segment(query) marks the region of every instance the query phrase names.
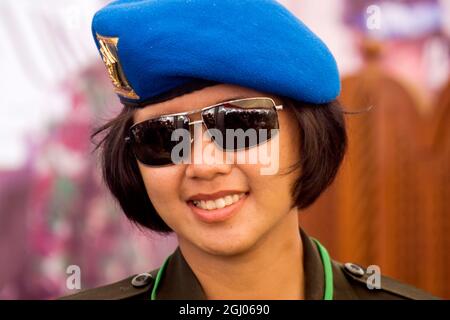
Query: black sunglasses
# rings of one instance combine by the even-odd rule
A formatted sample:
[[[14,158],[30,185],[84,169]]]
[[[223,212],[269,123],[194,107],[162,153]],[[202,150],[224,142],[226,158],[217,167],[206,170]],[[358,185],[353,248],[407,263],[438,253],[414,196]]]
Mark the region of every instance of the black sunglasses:
[[[215,135],[210,135],[215,144],[223,151],[237,151],[250,148],[266,142],[272,137],[272,129],[279,129],[277,110],[282,110],[284,106],[275,104],[273,99],[265,97],[257,97],[229,101],[220,103],[197,110],[181,113],[164,115],[134,124],[129,130],[129,134],[125,139],[136,157],[143,164],[156,167],[176,164],[172,159],[172,151],[179,142],[172,140],[175,130],[180,129],[188,130],[191,134],[191,126],[202,123],[206,127],[207,132],[214,131],[221,134],[222,139],[215,139]],[[264,131],[263,135],[257,134],[255,139],[240,139],[236,132],[246,133],[249,129],[258,133]],[[192,133],[190,142],[193,142]]]

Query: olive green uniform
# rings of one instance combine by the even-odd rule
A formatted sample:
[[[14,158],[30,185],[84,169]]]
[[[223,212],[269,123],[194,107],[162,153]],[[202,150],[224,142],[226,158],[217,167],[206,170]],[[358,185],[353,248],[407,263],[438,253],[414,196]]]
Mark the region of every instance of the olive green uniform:
[[[394,300],[401,299],[435,299],[437,298],[423,291],[385,276],[381,276],[380,288],[369,289],[367,283],[369,275],[364,268],[352,263],[342,264],[331,260],[333,292],[332,296],[333,300],[374,299]],[[158,281],[157,299],[179,299],[200,300],[205,299],[205,294],[198,280],[184,258],[179,247],[168,260],[165,271]],[[83,299],[150,299],[151,295],[159,269],[150,272],[131,276],[121,281],[101,287],[83,291],[60,299]],[[304,258],[305,300],[323,300],[325,288],[324,267],[319,250],[312,239],[308,237],[304,231],[300,229],[300,234],[303,242]]]

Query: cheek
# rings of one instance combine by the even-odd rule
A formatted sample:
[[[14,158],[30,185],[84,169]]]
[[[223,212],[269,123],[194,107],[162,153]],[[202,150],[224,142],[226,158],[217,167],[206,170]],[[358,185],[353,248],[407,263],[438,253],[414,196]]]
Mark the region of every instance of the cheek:
[[[170,166],[162,168],[150,168],[138,163],[139,169],[143,178],[147,193],[154,207],[163,220],[170,225],[169,221],[173,220],[172,214],[178,211],[181,204],[185,204],[180,200],[180,188],[183,175],[183,171],[182,166]]]
[[[251,186],[258,198],[258,203],[264,203],[265,206],[274,212],[285,212],[290,209],[293,200],[291,192],[292,188],[300,173],[299,170],[288,173],[291,167],[300,161],[300,141],[298,125],[294,119],[294,116],[288,112],[283,112],[279,114],[280,129],[279,134],[279,148],[278,157],[272,161],[278,161],[278,173],[271,175],[261,175],[259,167],[246,166],[245,171],[251,182]]]
[[[259,213],[255,217],[259,219],[265,217],[265,220],[277,220],[290,210],[293,202],[292,193],[292,188],[300,174],[299,170],[293,171],[287,174],[288,169],[300,161],[300,140],[298,126],[292,115],[288,112],[284,112],[279,115],[280,128],[278,140],[279,149],[277,157],[271,156],[271,163],[278,161],[278,171],[274,174],[267,175],[261,174],[261,168],[268,166],[263,165],[238,165],[239,168],[247,178],[254,200],[254,210]]]
[[[289,211],[292,200],[291,191],[291,186],[294,182],[295,178],[293,174],[285,175],[261,175],[260,170],[258,166],[246,165],[244,166],[240,166],[240,170],[246,175],[250,188],[254,206],[254,210],[257,214],[253,217],[257,219],[266,218],[269,220],[276,220],[278,219]]]

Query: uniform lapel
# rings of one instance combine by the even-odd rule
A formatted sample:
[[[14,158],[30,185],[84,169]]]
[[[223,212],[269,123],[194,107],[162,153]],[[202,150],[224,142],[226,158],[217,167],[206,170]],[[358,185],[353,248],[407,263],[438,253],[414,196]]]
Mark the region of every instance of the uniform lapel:
[[[304,264],[305,298],[307,300],[322,300],[324,295],[324,289],[325,275],[321,256],[316,245],[304,231],[300,229],[300,233],[302,237],[304,252]],[[357,298],[353,288],[351,286],[338,263],[332,260],[333,284],[333,300],[344,300],[355,299]]]
[[[341,268],[337,262],[333,261],[332,260],[333,280],[333,288],[334,286],[333,299],[336,300],[349,300],[358,299],[355,292],[353,288],[347,279]]]
[[[305,232],[300,228],[300,235],[302,239],[303,249],[304,284],[305,282],[304,294],[306,300],[322,300],[324,295],[324,271],[323,266],[320,255],[316,246]]]
[[[178,247],[170,258],[166,269],[158,289],[157,295],[157,299],[194,300],[203,300],[207,298],[198,280],[184,258],[179,247]]]

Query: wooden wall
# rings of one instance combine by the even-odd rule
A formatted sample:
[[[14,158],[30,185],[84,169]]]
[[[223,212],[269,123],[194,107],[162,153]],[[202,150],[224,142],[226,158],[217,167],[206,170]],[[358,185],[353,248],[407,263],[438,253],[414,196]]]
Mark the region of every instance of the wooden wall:
[[[328,249],[333,258],[342,262],[352,261],[366,266],[375,264],[380,266],[382,273],[419,287],[441,297],[450,298],[450,169],[450,83],[444,87],[433,102],[432,113],[425,115],[419,113],[418,99],[412,91],[398,80],[384,73],[376,61],[369,61],[362,71],[343,80],[343,90],[340,100],[347,110],[359,110],[373,105],[372,110],[362,114],[346,116],[349,139],[349,149],[340,172],[335,182],[314,205],[300,214],[300,223],[310,235],[317,237]]]

